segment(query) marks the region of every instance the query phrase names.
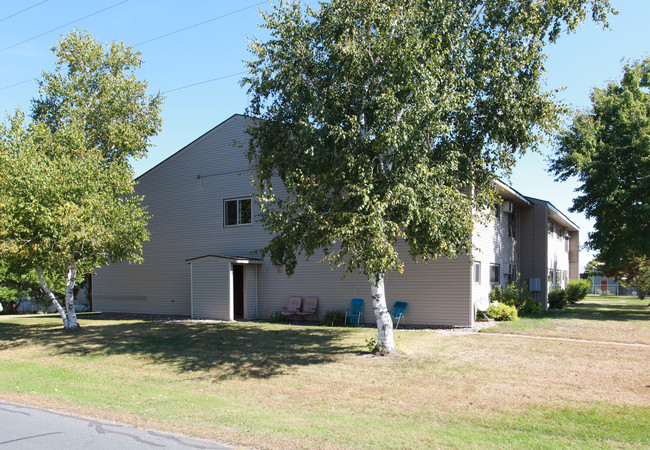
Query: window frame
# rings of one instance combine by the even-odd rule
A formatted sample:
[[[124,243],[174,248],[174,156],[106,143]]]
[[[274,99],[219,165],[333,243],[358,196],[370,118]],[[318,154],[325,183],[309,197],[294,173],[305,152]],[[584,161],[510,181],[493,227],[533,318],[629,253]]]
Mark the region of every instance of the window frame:
[[[501,271],[500,264],[496,263],[490,263],[490,283],[495,285],[501,283]],[[496,277],[493,277],[494,273],[494,269],[496,269]],[[493,280],[496,278],[496,281]]]
[[[510,212],[508,216],[507,227],[507,232],[508,236],[514,239],[516,239],[517,235],[517,222],[516,211],[514,207],[513,208],[512,212]]]
[[[249,197],[242,197],[223,199],[223,227],[230,227],[247,226],[253,224],[252,220],[253,216],[252,211],[252,197],[248,196]],[[241,208],[241,202],[248,201],[251,203],[249,207],[250,211],[249,222],[240,222]],[[228,208],[227,204],[231,202],[236,202],[236,223],[228,224]]]
[[[501,217],[501,204],[499,203],[497,203],[493,209],[493,211],[492,212],[495,218],[500,219]]]
[[[474,263],[474,268],[473,281],[477,284],[481,284],[481,263],[482,262],[478,261]]]

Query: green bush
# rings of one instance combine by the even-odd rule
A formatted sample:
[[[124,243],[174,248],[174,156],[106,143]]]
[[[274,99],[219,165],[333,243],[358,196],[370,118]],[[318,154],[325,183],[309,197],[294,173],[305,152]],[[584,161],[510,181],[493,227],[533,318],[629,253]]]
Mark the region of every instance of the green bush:
[[[567,284],[566,291],[566,300],[572,304],[584,299],[589,292],[591,288],[591,283],[587,280],[577,280],[571,281]]]
[[[517,309],[513,306],[509,305],[500,302],[496,302],[491,304],[485,314],[489,317],[495,320],[500,321],[514,321],[519,320]]]
[[[497,301],[516,308],[519,315],[532,314],[539,314],[541,311],[541,304],[533,298],[528,288],[527,283],[521,283],[520,279],[519,277],[514,281],[507,283],[505,290],[500,286],[496,286],[490,293],[490,297],[491,301]]]
[[[555,288],[548,293],[548,300],[549,308],[554,309],[561,309],[567,306],[567,299],[566,290],[559,288]]]
[[[269,313],[269,322],[272,323],[278,323],[282,322],[282,314],[279,312],[273,312]]]
[[[345,322],[345,312],[338,310],[331,310],[326,313],[323,319],[322,325],[331,327],[340,326],[344,326]]]

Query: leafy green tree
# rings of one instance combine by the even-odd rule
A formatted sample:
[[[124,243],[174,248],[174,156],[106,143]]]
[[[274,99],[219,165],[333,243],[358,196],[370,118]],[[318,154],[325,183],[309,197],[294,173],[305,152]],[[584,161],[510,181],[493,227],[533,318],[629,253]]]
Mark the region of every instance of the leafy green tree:
[[[583,212],[588,217],[595,219],[594,232],[589,234],[588,246],[598,251],[598,259],[602,264],[601,271],[619,279],[637,261],[647,261],[650,254],[650,201],[650,129],[650,58],[625,65],[620,83],[611,83],[603,89],[595,88],[592,92],[590,109],[575,116],[571,125],[558,136],[557,150],[550,168],[560,181],[575,176],[580,182],[580,195],[574,199],[572,211]]]
[[[469,250],[476,211],[483,211],[494,202],[492,184],[497,174],[508,173],[518,154],[537,146],[542,132],[552,130],[561,111],[551,94],[541,89],[545,44],[555,41],[563,30],[573,31],[590,11],[595,21],[603,21],[611,9],[608,0],[513,2],[509,0],[383,0],[350,1],[333,0],[314,10],[291,1],[263,15],[271,37],[266,41],[252,41],[251,50],[256,59],[248,63],[250,75],[243,80],[252,98],[247,112],[255,118],[249,155],[256,168],[262,218],[273,237],[266,250],[274,264],[283,265],[289,275],[293,273],[299,252],[309,257],[322,250],[333,267],[345,266],[346,272],[359,271],[368,277],[379,334],[377,347],[394,354],[392,323],[385,304],[384,278],[387,271],[403,272],[403,256],[396,251],[397,240],[406,240],[412,259],[427,260],[464,254]]]
[[[66,330],[79,328],[74,307],[74,287],[77,280],[101,265],[120,260],[139,261],[142,243],[148,239],[146,210],[141,206],[141,198],[133,195],[133,174],[128,159],[144,156],[149,139],[160,129],[160,95],[146,95],[146,83],[136,79],[133,71],[141,65],[140,55],[121,44],[110,44],[106,49],[88,34],[74,31],[61,39],[53,51],[58,58],[55,73],[44,74],[40,86],[40,98],[34,101],[31,122],[27,124],[23,113],[18,112],[0,127],[0,217],[3,227],[0,231],[0,254],[12,266],[31,267],[36,271],[42,290],[59,312]],[[59,287],[64,294],[65,308],[60,304],[54,292]]]
[[[644,299],[647,293],[650,292],[650,259],[641,257],[632,257],[627,259],[626,264],[618,267],[616,273],[616,278],[623,287],[629,288],[636,287],[638,299]]]

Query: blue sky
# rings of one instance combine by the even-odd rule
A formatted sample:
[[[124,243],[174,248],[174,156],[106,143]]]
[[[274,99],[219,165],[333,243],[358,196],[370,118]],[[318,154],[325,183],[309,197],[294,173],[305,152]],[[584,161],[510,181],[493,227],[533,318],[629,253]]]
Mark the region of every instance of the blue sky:
[[[252,0],[231,1],[107,0],[26,0],[19,2],[0,0],[0,112],[11,112],[18,107],[28,110],[31,99],[37,95],[36,81],[28,81],[40,75],[41,70],[52,71],[54,59],[50,50],[59,37],[74,26],[81,30],[87,30],[99,41],[122,41],[142,52],[145,63],[138,76],[148,80],[151,91],[164,91],[166,99],[163,108],[163,130],[154,140],[148,158],[134,163],[136,175],[141,174],[233,114],[244,112],[248,98],[244,89],[239,86],[240,73],[245,70],[243,61],[249,58],[247,47],[249,37],[266,35],[257,26],[262,22],[256,8],[267,9],[269,3]],[[647,57],[650,40],[650,0],[611,0],[620,15],[610,18],[611,30],[604,30],[587,21],[574,34],[562,36],[556,45],[547,48],[547,89],[564,88],[557,97],[576,109],[589,108],[589,93],[593,87],[602,87],[609,81],[620,78],[623,61]],[[543,154],[528,154],[521,159],[508,182],[522,194],[549,200],[580,227],[582,240],[592,228],[591,222],[579,214],[566,212],[572,203],[576,181],[558,183],[545,171],[548,165],[546,158],[553,148],[546,147]],[[581,266],[591,259],[591,253],[580,252]]]

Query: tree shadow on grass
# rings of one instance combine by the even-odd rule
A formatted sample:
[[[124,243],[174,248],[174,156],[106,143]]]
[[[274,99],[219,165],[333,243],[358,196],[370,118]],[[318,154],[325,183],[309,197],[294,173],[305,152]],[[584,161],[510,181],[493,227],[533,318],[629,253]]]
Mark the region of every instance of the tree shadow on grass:
[[[571,305],[565,309],[557,311],[550,311],[544,314],[540,317],[547,317],[557,319],[574,319],[587,320],[610,321],[640,321],[650,319],[650,309],[646,303],[636,305],[588,302]]]
[[[210,323],[142,321],[109,321],[81,320],[82,328],[76,332],[68,332],[62,329],[60,323],[37,320],[22,324],[18,321],[0,322],[0,349],[36,344],[55,355],[75,356],[80,358],[101,356],[128,355],[173,367],[180,372],[206,372],[208,379],[219,380],[233,378],[268,378],[286,373],[297,367],[334,362],[341,356],[358,353],[359,348],[348,343],[347,338],[352,330],[317,327],[296,327],[249,323]]]

